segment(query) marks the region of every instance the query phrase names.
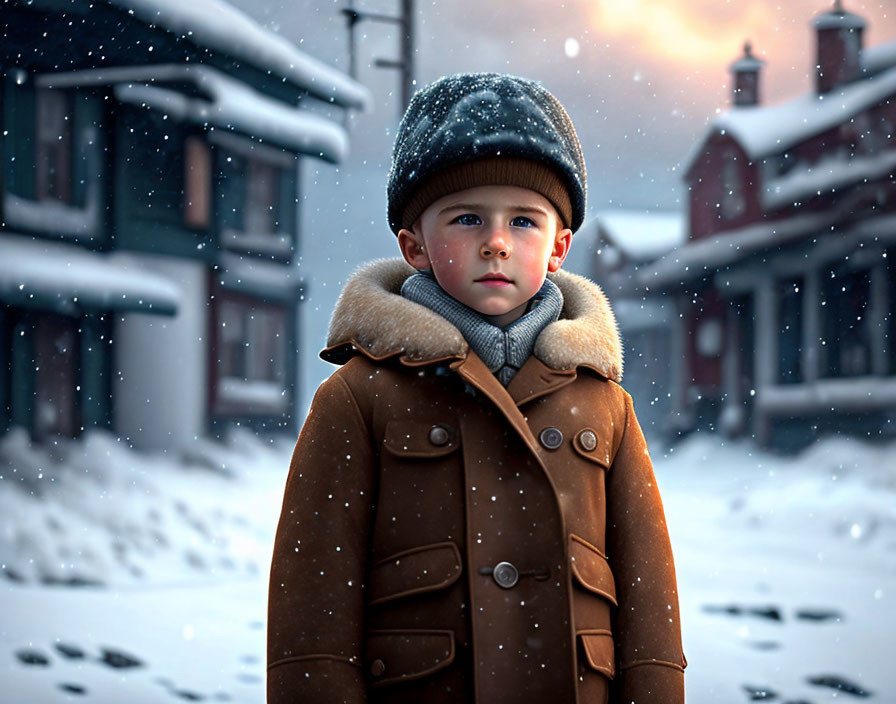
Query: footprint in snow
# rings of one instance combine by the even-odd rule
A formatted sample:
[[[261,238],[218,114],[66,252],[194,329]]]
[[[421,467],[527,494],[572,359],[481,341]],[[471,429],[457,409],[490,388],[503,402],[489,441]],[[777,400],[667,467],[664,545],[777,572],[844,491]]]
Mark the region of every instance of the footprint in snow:
[[[834,675],[821,675],[807,678],[808,682],[813,685],[835,689],[857,697],[866,698],[872,696],[871,692],[863,689],[861,686],[844,678]]]
[[[82,685],[71,683],[61,683],[58,685],[61,690],[71,694],[85,695],[87,693],[87,689]]]
[[[122,651],[110,648],[103,648],[100,662],[114,669],[124,669],[136,667],[141,667],[145,664],[135,657]]]
[[[781,643],[776,641],[766,640],[759,641],[750,641],[745,644],[758,650],[765,651],[776,650],[781,647]]]
[[[743,689],[747,694],[750,701],[771,701],[777,699],[778,695],[775,691],[768,687],[748,685],[743,685]]]
[[[844,620],[842,613],[834,609],[821,609],[801,608],[796,611],[796,618],[802,620],[817,622],[833,620],[840,622]]]
[[[41,652],[36,650],[21,649],[21,650],[16,651],[15,656],[24,664],[34,666],[49,666],[50,664],[49,658]]]
[[[83,659],[87,654],[80,648],[74,645],[63,643],[56,643],[55,648],[60,654],[69,659]]]
[[[775,621],[784,621],[780,609],[776,606],[745,606],[736,604],[720,605],[706,604],[701,608],[708,613],[719,613],[734,616],[746,615],[759,617]]]

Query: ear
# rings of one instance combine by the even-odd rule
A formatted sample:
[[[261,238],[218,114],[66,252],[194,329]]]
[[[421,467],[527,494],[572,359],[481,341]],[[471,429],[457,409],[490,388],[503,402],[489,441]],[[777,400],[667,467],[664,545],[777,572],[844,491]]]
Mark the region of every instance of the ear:
[[[566,228],[557,232],[555,239],[553,248],[548,263],[548,272],[555,272],[560,269],[569,251],[571,244],[572,232],[570,228]]]
[[[425,250],[422,236],[411,230],[403,228],[398,233],[398,242],[402,255],[406,262],[416,269],[421,270],[432,268],[430,262]]]

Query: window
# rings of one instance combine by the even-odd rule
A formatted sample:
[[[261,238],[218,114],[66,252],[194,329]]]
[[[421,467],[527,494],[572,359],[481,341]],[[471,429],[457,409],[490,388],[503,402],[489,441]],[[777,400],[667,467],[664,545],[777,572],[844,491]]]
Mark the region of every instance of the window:
[[[823,324],[824,336],[822,348],[825,356],[824,371],[831,377],[867,375],[871,373],[871,338],[869,320],[867,313],[870,294],[870,276],[868,270],[854,271],[832,268],[825,273],[822,308],[824,319]]]
[[[802,328],[801,321],[804,291],[803,279],[801,277],[776,282],[776,298],[778,302],[778,381],[782,384],[800,383],[803,379],[802,366]]]
[[[896,248],[891,248],[886,251],[887,268],[887,298],[889,305],[886,315],[886,340],[888,356],[887,367],[887,374],[896,375],[896,260]]]
[[[721,214],[724,219],[728,220],[736,218],[744,212],[745,208],[743,185],[739,166],[736,155],[730,152],[725,155],[724,164],[722,168],[721,181],[722,192],[720,200]]]
[[[135,198],[134,211],[144,218],[176,225],[184,223],[184,215],[186,155],[183,135],[178,127],[155,110],[135,110],[119,123],[122,134],[122,156],[127,164],[128,186],[127,199]]]
[[[232,414],[237,413],[280,412],[287,409],[289,398],[286,392],[286,308],[255,301],[247,297],[220,291],[217,298],[220,302],[218,312],[217,348],[218,352],[217,375],[216,412]]]
[[[36,200],[56,200],[65,203],[72,203],[72,149],[73,103],[71,95],[61,90],[37,88],[36,93],[36,152],[35,156],[36,192]]]
[[[187,226],[195,228],[207,228],[210,223],[211,185],[211,155],[207,143],[200,137],[192,136],[185,139],[184,206],[184,219]]]
[[[77,389],[78,381],[79,359],[77,320],[53,314],[43,314],[37,317],[33,328],[34,340],[34,371],[33,426],[35,439],[41,440],[56,434],[74,437],[78,434],[79,420],[78,395]]]
[[[276,231],[276,213],[278,202],[279,181],[277,169],[270,165],[254,160],[248,160],[247,188],[245,206],[245,230],[248,234],[271,233]]]
[[[696,335],[696,349],[699,355],[703,357],[718,357],[722,354],[724,338],[724,332],[722,321],[717,317],[711,317],[699,321],[697,326]]]
[[[287,260],[291,257],[294,245],[297,214],[295,194],[297,174],[295,157],[269,149],[256,152],[240,144],[223,143],[218,155],[219,173],[216,196],[218,198],[221,242],[224,247],[235,251],[261,254],[274,259]],[[219,134],[215,139],[224,142]]]

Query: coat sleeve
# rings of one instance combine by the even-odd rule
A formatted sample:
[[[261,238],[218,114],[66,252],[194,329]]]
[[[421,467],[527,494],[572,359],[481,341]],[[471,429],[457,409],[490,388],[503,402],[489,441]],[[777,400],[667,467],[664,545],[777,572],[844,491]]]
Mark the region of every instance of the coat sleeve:
[[[319,388],[292,454],[274,546],[269,583],[267,646],[267,703],[272,704],[362,704],[366,699],[364,677],[361,669],[364,605],[363,588],[375,490],[375,460],[366,423],[346,381],[337,372]]]
[[[623,391],[625,400],[625,418],[622,438],[607,478],[607,553],[616,582],[618,607],[613,628],[615,637],[617,668],[614,687],[620,694],[619,701],[638,704],[679,704],[684,702],[684,670],[686,663],[682,649],[678,599],[672,551],[661,500],[644,436],[635,415],[630,394]]]

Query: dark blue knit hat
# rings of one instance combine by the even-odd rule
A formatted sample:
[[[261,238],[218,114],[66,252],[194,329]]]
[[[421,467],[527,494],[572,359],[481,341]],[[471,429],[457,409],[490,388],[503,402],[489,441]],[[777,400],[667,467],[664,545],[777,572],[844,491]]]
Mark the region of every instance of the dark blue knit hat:
[[[492,73],[453,74],[437,80],[414,95],[398,128],[387,186],[389,226],[396,234],[403,227],[409,227],[429,204],[450,192],[487,184],[521,185],[539,191],[556,206],[566,226],[576,231],[584,219],[586,196],[586,171],[583,153],[571,120],[560,102],[539,83],[510,75]]]

